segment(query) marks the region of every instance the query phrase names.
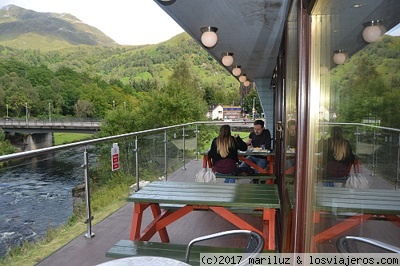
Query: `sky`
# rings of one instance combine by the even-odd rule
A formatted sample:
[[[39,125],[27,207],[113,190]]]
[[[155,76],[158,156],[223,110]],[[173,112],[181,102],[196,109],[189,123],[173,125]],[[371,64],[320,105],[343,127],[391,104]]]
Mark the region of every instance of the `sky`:
[[[49,0],[0,0],[0,8],[10,4],[40,12],[68,13],[76,17],[83,22],[100,30],[109,37],[121,45],[131,45],[154,44],[165,41],[180,33],[185,31],[171,18],[152,0]]]

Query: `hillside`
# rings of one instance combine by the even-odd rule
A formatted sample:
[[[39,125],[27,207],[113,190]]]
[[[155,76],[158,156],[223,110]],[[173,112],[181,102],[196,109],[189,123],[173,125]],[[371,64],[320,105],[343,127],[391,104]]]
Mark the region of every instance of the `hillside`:
[[[20,49],[41,49],[42,51],[69,47],[82,44],[87,45],[101,45],[110,46],[117,44],[110,38],[97,29],[84,23],[75,17],[69,14],[43,13],[25,9],[14,5],[9,5],[0,9],[0,44],[13,47]]]

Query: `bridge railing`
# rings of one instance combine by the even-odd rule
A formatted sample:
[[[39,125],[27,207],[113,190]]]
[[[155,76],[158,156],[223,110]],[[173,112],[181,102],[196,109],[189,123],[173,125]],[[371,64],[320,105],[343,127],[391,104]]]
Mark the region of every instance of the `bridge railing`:
[[[25,127],[34,127],[38,126],[43,127],[68,126],[89,127],[100,127],[101,125],[101,120],[96,120],[74,119],[54,119],[50,121],[49,120],[45,120],[33,119],[27,120],[19,118],[18,119],[4,118],[5,119],[0,119],[0,127],[2,126]]]

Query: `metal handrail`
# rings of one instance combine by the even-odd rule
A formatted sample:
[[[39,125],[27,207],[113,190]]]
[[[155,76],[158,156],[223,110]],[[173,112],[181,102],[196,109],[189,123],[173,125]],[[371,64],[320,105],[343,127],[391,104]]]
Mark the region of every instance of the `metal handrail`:
[[[174,129],[192,125],[211,124],[219,125],[223,124],[227,124],[227,122],[219,121],[199,121],[195,122],[187,123],[172,126],[168,126],[154,129],[145,130],[129,133],[122,134],[113,136],[105,137],[89,140],[82,141],[66,144],[45,148],[34,150],[16,153],[5,155],[0,156],[0,162],[34,157],[34,156],[46,154],[51,152],[56,151],[72,148],[82,147],[105,142],[115,140],[127,138],[137,136],[144,134],[159,132],[162,132],[169,129]],[[228,124],[252,124],[252,122],[237,121],[233,121]]]

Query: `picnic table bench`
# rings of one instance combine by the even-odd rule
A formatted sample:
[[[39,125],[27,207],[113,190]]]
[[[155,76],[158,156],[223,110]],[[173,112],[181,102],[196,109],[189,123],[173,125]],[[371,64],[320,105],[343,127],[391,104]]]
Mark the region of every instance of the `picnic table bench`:
[[[265,181],[266,180],[275,180],[276,178],[274,174],[255,173],[254,174],[246,175],[224,175],[216,174],[216,178],[225,178],[242,179],[257,179]]]
[[[128,201],[134,202],[134,209],[131,227],[130,240],[122,240],[112,247],[106,255],[112,257],[117,257],[141,255],[151,255],[151,252],[165,252],[173,254],[180,254],[187,246],[168,243],[169,238],[166,227],[187,214],[194,210],[212,211],[240,229],[250,230],[260,233],[265,240],[265,250],[276,250],[275,237],[276,210],[280,208],[280,201],[277,186],[273,184],[260,186],[256,184],[227,184],[164,181],[157,181],[151,183],[128,198]],[[246,211],[250,213],[259,213],[262,218],[262,232],[234,213],[241,211]],[[150,206],[154,218],[142,231],[142,222],[143,212]],[[148,241],[158,232],[163,243]],[[218,251],[215,247],[206,250]]]
[[[119,240],[106,254],[107,257],[116,258],[122,258],[136,256],[158,256],[170,258],[182,261],[185,261],[185,254],[187,245],[180,244],[164,243],[145,241]],[[196,245],[192,247],[190,259],[190,265],[200,265],[200,253],[243,253],[243,248],[234,248],[220,247],[210,246]]]

